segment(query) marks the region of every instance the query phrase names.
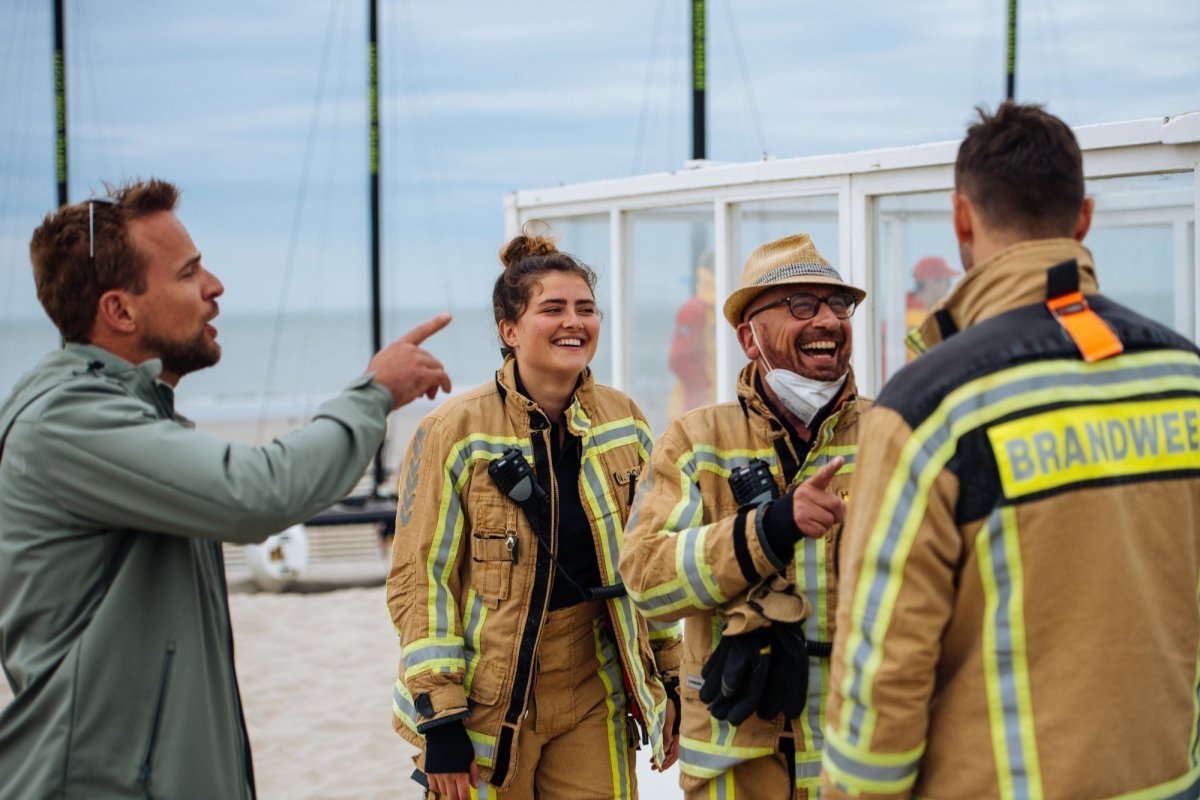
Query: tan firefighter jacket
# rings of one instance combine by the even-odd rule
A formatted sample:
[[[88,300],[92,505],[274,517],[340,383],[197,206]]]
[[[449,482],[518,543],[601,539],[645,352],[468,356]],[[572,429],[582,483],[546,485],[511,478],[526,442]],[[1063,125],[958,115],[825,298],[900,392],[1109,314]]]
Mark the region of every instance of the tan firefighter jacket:
[[[804,464],[799,464],[785,429],[755,389],[759,371],[752,362],[741,371],[737,391],[739,400],[697,409],[675,420],[655,446],[651,470],[639,489],[621,561],[621,572],[639,610],[654,621],[685,620],[684,656],[681,671],[682,718],[680,763],[685,787],[697,787],[741,762],[774,753],[786,722],[782,716],[766,722],[753,715],[737,727],[712,717],[698,695],[702,667],[720,640],[722,626],[720,612],[739,602],[749,586],[785,568],[792,574],[814,610],[803,626],[809,641],[831,642],[834,635],[834,611],[837,600],[837,553],[840,525],[818,540],[801,538],[791,564],[779,563],[767,547],[756,509],[740,515],[728,479],[731,470],[758,458],[768,463],[780,493],[805,479],[837,455],[847,460],[829,487],[845,499],[855,465],[857,422],[866,400],[858,398],[852,372],[832,412],[818,430]],[[799,786],[814,789],[819,776],[824,700],[828,685],[828,658],[810,658],[809,702],[802,717],[794,722]]]
[[[553,502],[556,495],[549,422],[537,404],[515,391],[514,362],[510,357],[491,382],[443,403],[423,420],[410,443],[400,484],[394,556],[387,584],[388,606],[402,645],[402,661],[394,695],[394,728],[411,743],[423,747],[422,730],[450,719],[464,719],[483,778],[503,787],[511,775],[511,758],[528,703],[539,635],[549,602],[552,565],[521,508],[498,490],[488,473],[488,464],[509,448],[519,448]],[[633,494],[652,447],[648,427],[640,410],[624,393],[596,384],[588,370],[565,414],[569,431],[582,440],[579,494],[592,529],[603,584],[618,584],[617,562]],[[605,603],[632,706],[645,722],[655,760],[661,761],[666,698],[660,675],[677,675],[679,651],[678,626],[654,625],[650,630],[627,595]],[[556,528],[544,534],[555,540]]]
[[[972,268],[940,308],[945,314],[925,340],[944,340],[895,375],[863,422],[860,457],[842,545],[843,585],[827,729],[823,797],[1043,798],[1196,797],[1200,789],[1200,601],[1200,358],[1193,343],[1098,294],[1091,254],[1070,238],[1021,243]],[[1088,363],[1046,306],[1049,284],[1062,267],[1123,344],[1124,353]]]

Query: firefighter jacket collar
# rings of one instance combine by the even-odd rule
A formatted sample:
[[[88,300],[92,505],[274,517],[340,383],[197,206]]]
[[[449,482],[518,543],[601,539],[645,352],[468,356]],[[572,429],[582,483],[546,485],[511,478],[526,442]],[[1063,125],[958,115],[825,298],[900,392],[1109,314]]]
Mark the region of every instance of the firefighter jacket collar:
[[[517,419],[527,420],[529,429],[539,429],[546,426],[540,421],[550,422],[548,416],[537,403],[522,392],[515,357],[509,355],[496,373],[495,381],[507,412]],[[595,382],[590,368],[584,368],[576,385],[574,396],[564,412],[569,433],[577,437],[585,436],[591,426],[591,421],[583,408],[595,406]]]
[[[1069,238],[1028,240],[1008,247],[990,259],[970,269],[947,297],[937,304],[919,329],[925,347],[930,347],[946,338],[944,315],[949,314],[953,330],[962,330],[1012,309],[1044,301],[1046,297],[1046,270],[1051,266],[1074,258],[1079,266],[1079,288],[1084,295],[1093,295],[1099,292],[1092,255],[1081,243]]]

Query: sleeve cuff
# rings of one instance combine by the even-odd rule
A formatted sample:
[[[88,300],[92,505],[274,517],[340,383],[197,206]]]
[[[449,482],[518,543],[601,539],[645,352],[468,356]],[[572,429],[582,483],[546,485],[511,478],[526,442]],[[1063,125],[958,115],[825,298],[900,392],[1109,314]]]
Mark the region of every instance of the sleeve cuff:
[[[766,503],[759,516],[760,528],[759,533],[763,540],[762,544],[772,562],[783,565],[793,557],[795,543],[801,538],[802,533],[796,524],[792,511],[792,490],[781,497]]]

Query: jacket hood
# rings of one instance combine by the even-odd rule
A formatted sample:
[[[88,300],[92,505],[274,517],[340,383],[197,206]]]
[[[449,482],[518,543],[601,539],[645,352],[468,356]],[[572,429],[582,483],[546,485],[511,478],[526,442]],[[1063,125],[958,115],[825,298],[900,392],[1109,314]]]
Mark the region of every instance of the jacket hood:
[[[52,352],[43,357],[34,369],[19,379],[12,392],[0,408],[0,443],[4,439],[16,418],[29,404],[47,392],[77,377],[93,371],[102,371],[107,375],[125,379],[142,377],[152,384],[162,373],[161,361],[154,359],[135,365],[96,345],[68,343],[63,349]]]

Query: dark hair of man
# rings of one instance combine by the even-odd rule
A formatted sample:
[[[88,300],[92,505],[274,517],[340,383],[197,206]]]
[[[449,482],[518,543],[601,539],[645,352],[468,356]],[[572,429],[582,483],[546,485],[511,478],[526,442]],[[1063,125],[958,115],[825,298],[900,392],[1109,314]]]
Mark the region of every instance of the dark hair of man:
[[[135,247],[128,237],[127,226],[130,221],[161,211],[174,211],[180,191],[170,182],[152,179],[134,181],[117,188],[107,186],[107,202],[82,202],[64,206],[49,214],[34,232],[30,244],[30,253],[38,299],[66,342],[88,342],[94,325],[99,299],[107,291],[119,289],[139,294],[146,290],[147,257]]]
[[[955,167],[955,189],[969,200],[986,225],[993,228],[1021,234],[1029,238],[1067,237],[1073,235],[1084,198],[1082,155],[1073,132],[1063,121],[1034,104],[1017,104],[1007,100],[992,114],[978,106],[979,121],[971,125],[958,151]]]
[[[504,269],[493,286],[493,309],[496,322],[507,321],[516,322],[526,309],[534,286],[545,273],[556,271],[579,275],[593,292],[598,278],[592,269],[570,255],[558,250],[555,241],[551,236],[534,233],[534,226],[544,224],[532,221],[524,226],[522,234],[515,237],[504,245],[498,256]],[[501,342],[501,353],[505,358],[513,353],[513,349]]]

